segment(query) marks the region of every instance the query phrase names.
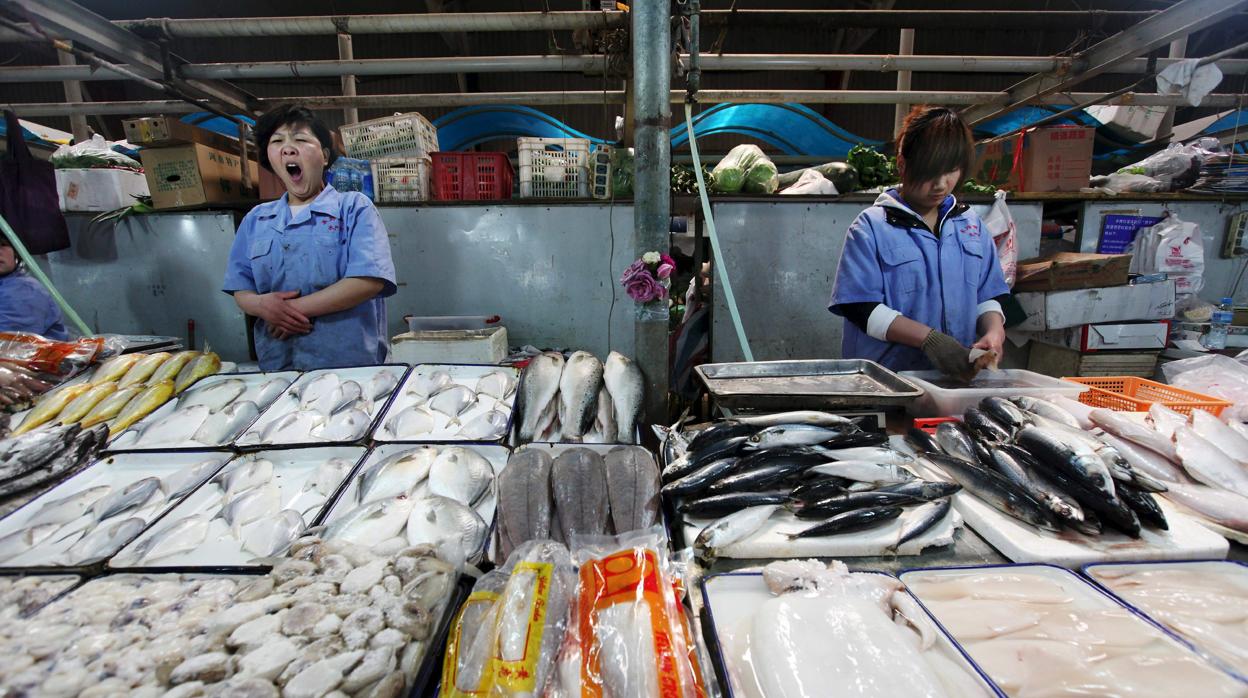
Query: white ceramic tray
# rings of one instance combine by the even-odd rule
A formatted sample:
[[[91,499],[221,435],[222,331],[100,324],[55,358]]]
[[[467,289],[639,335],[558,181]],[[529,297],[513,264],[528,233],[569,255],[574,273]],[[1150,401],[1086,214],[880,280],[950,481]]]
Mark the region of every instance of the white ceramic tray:
[[[511,429],[511,418],[516,394],[514,386],[519,383],[519,371],[513,367],[493,365],[427,364],[419,364],[412,369],[397,392],[375,430],[374,439],[378,442],[418,442],[463,441],[498,442],[509,434]],[[393,420],[400,412],[425,401],[408,392],[414,381],[439,371],[446,373],[454,383],[475,390],[478,379],[490,373],[501,372],[510,375],[513,381],[512,393],[502,401],[478,393],[478,401],[453,423],[449,416],[434,412],[434,430],[420,434],[397,434],[393,429]],[[508,414],[507,427],[493,439],[475,439],[464,436],[460,432],[462,426],[496,408]]]
[[[115,569],[151,568],[238,568],[263,566],[255,559],[265,557],[265,552],[247,549],[244,541],[271,522],[265,520],[252,522],[241,527],[241,539],[236,537],[230,525],[222,518],[215,518],[224,504],[224,492],[220,480],[232,470],[260,460],[269,460],[273,465],[272,482],[277,485],[280,496],[279,512],[288,509],[300,512],[306,528],[318,521],[325,507],[355,470],[365,453],[365,448],[350,446],[330,446],[253,452],[237,458],[210,483],[200,488],[123,549],[108,564]],[[133,556],[144,542],[189,516],[198,516],[210,519],[205,540],[194,549],[157,559],[139,560]],[[340,459],[342,477],[322,484],[323,491],[316,489],[311,481],[321,465],[332,459]]]
[[[373,399],[366,410],[370,420],[369,428],[359,438],[346,442],[331,442],[310,436],[306,439],[269,442],[261,441],[262,435],[269,424],[299,409],[299,395],[305,386],[320,376],[329,373],[336,374],[343,381],[351,380],[356,382],[366,389],[370,380],[381,371],[387,371],[393,374],[397,385],[401,385],[407,367],[403,365],[388,364],[384,365],[317,370],[304,373],[259,417],[256,422],[235,441],[234,446],[250,450],[286,446],[321,446],[333,443],[363,443],[375,428],[377,420],[393,395],[393,390]]]

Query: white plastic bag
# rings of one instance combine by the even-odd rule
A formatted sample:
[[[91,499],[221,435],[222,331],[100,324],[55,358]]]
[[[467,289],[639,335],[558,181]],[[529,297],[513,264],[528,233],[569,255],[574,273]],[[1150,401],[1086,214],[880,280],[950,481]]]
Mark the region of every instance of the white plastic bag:
[[[112,149],[111,144],[98,134],[94,134],[91,139],[72,145],[61,145],[49,159],[57,169],[76,169],[102,167],[117,167],[141,170],[140,163],[127,156]]]
[[[1155,255],[1156,263],[1156,271],[1165,272],[1176,282],[1176,295],[1180,297],[1199,292],[1203,286],[1204,254],[1203,241],[1200,228],[1197,224],[1183,221],[1172,215],[1156,225],[1158,238]]]
[[[1222,417],[1248,421],[1248,364],[1218,353],[1163,363],[1162,370],[1168,384],[1232,402],[1232,406],[1223,411]]]
[[[805,170],[797,182],[779,193],[783,195],[826,195],[833,196],[839,193],[834,184],[814,168]]]
[[[1016,225],[1005,201],[1007,192],[999,189],[995,194],[991,209],[983,219],[986,230],[992,235],[1006,284],[1012,288],[1017,275],[1018,247]]]

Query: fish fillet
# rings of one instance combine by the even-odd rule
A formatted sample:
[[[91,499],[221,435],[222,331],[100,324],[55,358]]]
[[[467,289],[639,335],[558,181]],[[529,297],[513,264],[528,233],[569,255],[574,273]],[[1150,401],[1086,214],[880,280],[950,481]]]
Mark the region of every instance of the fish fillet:
[[[596,453],[584,448],[572,448],[562,453],[554,460],[551,470],[551,480],[558,523],[565,540],[571,541],[572,535],[597,535],[605,532],[608,512],[608,488],[603,459]]]
[[[659,504],[660,472],[651,455],[644,448],[624,446],[613,449],[604,457],[608,496],[612,523],[617,534],[648,527],[655,521]]]

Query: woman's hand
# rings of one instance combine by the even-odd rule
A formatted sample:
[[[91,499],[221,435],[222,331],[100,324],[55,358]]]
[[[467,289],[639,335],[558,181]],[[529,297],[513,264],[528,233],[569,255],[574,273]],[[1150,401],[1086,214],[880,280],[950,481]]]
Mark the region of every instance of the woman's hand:
[[[270,334],[277,337],[272,330],[283,330],[287,336],[298,334],[308,334],[312,329],[312,325],[308,317],[288,301],[301,295],[298,291],[282,291],[263,294],[257,294],[239,291],[235,295],[236,302],[244,312],[263,319],[270,328]]]
[[[994,323],[986,323],[988,326],[981,337],[971,347],[975,348],[989,350],[996,353],[998,362],[1003,356],[1003,351],[1005,339],[1005,331],[1002,323],[999,319]],[[992,316],[999,318],[995,313],[991,313]]]

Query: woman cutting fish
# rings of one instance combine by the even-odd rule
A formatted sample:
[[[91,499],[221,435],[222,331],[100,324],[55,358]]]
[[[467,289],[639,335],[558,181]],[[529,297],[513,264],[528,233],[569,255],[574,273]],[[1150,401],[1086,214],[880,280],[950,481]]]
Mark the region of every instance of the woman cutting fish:
[[[1001,300],[1008,293],[991,235],[986,231],[980,217],[953,196],[972,164],[973,147],[970,130],[955,112],[945,107],[918,106],[910,113],[897,137],[897,162],[902,185],[881,193],[874,204],[858,216],[847,233],[828,310],[846,319],[841,350],[845,358],[868,358],[895,370],[938,369],[948,375],[966,379],[973,375],[970,348],[993,351],[1000,357],[1005,336]]]
[[[384,363],[388,349],[386,311],[383,299],[396,291],[395,272],[385,226],[369,198],[358,192],[341,193],[324,183],[323,174],[334,158],[331,131],[306,108],[285,104],[260,117],[255,130],[261,166],[277,175],[287,191],[279,200],[257,206],[249,212],[238,229],[231,251],[223,288],[246,314],[255,317],[255,346],[261,370],[310,369]]]

